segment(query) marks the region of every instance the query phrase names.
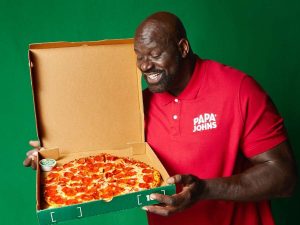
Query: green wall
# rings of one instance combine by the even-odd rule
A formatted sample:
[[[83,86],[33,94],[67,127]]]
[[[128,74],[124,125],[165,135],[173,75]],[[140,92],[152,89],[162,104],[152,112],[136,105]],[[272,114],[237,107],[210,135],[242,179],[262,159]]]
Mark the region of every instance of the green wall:
[[[255,77],[269,93],[278,107],[285,120],[297,160],[300,158],[300,140],[297,135],[300,124],[299,104],[297,100],[300,95],[298,86],[300,71],[298,64],[300,48],[299,42],[300,38],[299,22],[300,18],[300,2],[295,0],[212,0],[208,1],[202,0],[160,0],[143,1],[133,0],[122,1],[112,0],[94,0],[76,1],[50,0],[46,1],[38,0],[18,1],[0,0],[0,58],[1,104],[0,117],[1,157],[0,214],[1,224],[9,225],[16,224],[37,224],[35,213],[35,173],[22,167],[22,161],[26,152],[29,148],[27,143],[29,139],[36,139],[35,126],[27,57],[28,44],[38,42],[94,40],[133,37],[135,28],[144,17],[156,11],[166,10],[177,14],[184,22],[194,51],[204,58],[214,59],[242,70]],[[141,224],[146,223],[145,215],[140,208],[111,215],[105,215],[65,224]],[[273,209],[277,224],[296,224],[299,211],[300,194],[299,187],[293,198],[273,201]]]

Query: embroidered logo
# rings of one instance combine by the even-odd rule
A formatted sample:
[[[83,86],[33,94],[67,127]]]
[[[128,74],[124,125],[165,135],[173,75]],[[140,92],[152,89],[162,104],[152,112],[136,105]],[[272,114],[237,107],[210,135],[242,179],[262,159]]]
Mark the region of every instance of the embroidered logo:
[[[193,127],[193,132],[200,132],[206,130],[214,129],[217,128],[217,124],[216,117],[217,115],[213,113],[203,113],[193,119],[194,129]]]

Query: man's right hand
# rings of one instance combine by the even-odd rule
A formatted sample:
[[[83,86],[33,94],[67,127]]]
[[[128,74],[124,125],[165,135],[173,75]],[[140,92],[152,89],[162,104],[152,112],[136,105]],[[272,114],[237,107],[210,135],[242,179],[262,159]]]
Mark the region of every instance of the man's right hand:
[[[38,151],[39,151],[41,147],[40,146],[40,142],[38,141],[29,141],[29,144],[34,148],[26,153],[26,157],[24,161],[23,160],[23,164],[26,168],[27,167],[31,166],[34,171],[37,167],[37,159]]]

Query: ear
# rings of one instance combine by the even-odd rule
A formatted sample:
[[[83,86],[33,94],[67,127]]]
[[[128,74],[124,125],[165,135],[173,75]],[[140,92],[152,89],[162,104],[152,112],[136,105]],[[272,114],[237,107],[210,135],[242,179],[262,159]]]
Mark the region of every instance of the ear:
[[[190,48],[188,40],[184,38],[183,38],[178,42],[178,46],[179,50],[181,53],[182,58],[186,58],[190,50]]]

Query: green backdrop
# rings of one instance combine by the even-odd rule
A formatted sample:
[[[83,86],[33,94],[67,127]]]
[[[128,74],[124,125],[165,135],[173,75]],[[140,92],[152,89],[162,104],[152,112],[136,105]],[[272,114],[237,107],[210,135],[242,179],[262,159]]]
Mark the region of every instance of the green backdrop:
[[[270,94],[284,118],[295,153],[298,162],[300,155],[300,140],[297,135],[300,123],[298,98],[300,94],[298,86],[300,71],[298,64],[300,48],[299,42],[300,38],[299,22],[300,18],[300,3],[296,0],[209,0],[183,0],[151,0],[146,1],[130,0],[125,1],[109,0],[102,1],[92,0],[73,1],[53,0],[44,1],[40,0],[15,1],[0,0],[0,41],[1,117],[0,136],[1,140],[0,217],[1,224],[9,225],[14,224],[37,224],[35,213],[35,173],[22,167],[22,161],[28,148],[28,139],[36,139],[35,125],[27,56],[28,43],[63,41],[73,41],[94,40],[132,37],[136,27],[144,17],[156,11],[166,10],[177,14],[185,24],[190,41],[194,51],[204,58],[214,59],[242,70],[255,77]],[[145,214],[140,208],[111,215],[105,215],[67,223],[66,224],[146,224]],[[298,188],[293,198],[278,200],[273,200],[273,210],[277,224],[296,224],[299,212],[300,192]]]

